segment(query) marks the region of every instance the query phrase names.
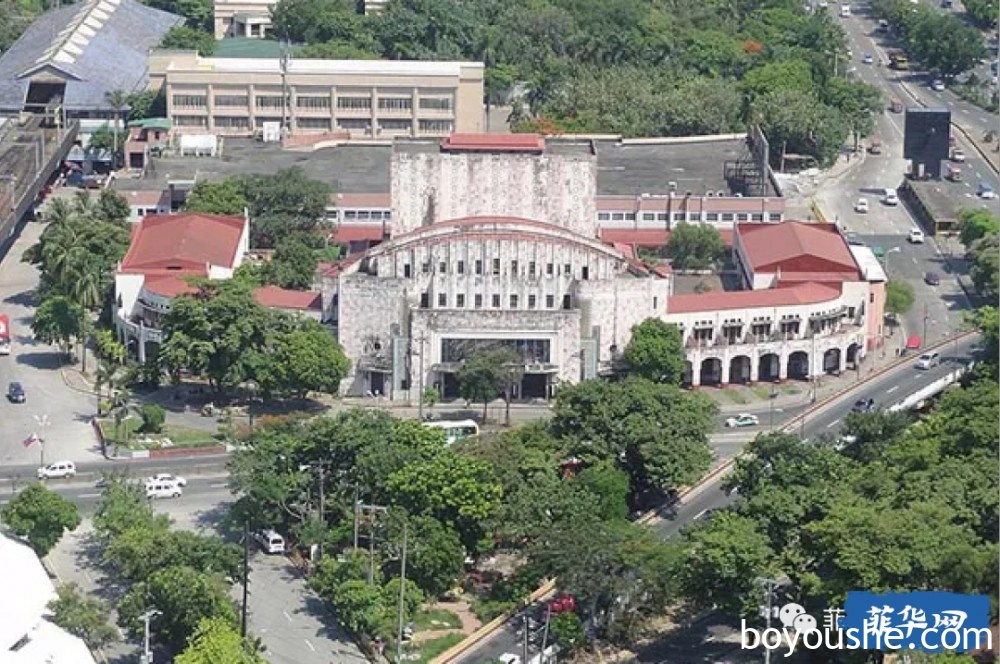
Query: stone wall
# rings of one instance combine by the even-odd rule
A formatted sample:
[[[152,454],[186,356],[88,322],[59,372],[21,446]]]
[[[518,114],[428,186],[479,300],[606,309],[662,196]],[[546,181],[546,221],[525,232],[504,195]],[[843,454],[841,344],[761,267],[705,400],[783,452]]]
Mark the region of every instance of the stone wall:
[[[581,154],[525,154],[413,153],[400,151],[393,154],[391,170],[392,215],[395,234],[401,234],[439,221],[474,216],[497,216],[518,217],[543,221],[567,228],[587,238],[596,237],[596,156]]]
[[[341,393],[352,395],[364,394],[366,390],[362,373],[357,370],[359,361],[366,353],[372,354],[376,344],[381,347],[381,351],[387,358],[391,358],[391,342],[394,331],[406,329],[408,284],[405,280],[380,278],[364,274],[342,275],[339,282],[338,313],[338,340],[351,363],[350,373],[341,384]]]
[[[619,351],[623,350],[631,339],[631,328],[649,318],[662,318],[666,311],[666,301],[671,292],[671,280],[648,278],[621,278],[607,281],[580,281],[575,286],[575,297],[582,313],[581,320],[583,337],[596,337],[599,342],[600,353],[599,358],[601,362],[608,362],[612,360],[611,346],[615,345]]]

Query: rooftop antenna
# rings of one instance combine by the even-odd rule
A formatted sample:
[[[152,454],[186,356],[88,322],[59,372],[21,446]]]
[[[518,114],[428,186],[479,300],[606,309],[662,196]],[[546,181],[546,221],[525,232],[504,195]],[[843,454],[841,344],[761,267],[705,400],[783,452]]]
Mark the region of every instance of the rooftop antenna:
[[[279,60],[282,82],[282,129],[283,135],[292,133],[290,131],[288,115],[289,108],[288,97],[287,74],[290,61],[290,53],[288,41],[283,38],[280,42],[281,55]]]

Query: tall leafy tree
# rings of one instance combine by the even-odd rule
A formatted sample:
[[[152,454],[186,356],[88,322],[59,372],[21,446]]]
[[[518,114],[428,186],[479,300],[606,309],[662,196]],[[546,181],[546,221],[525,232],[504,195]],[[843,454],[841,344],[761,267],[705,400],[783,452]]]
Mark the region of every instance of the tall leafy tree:
[[[237,178],[232,177],[217,181],[202,180],[197,182],[185,202],[185,210],[210,214],[238,215],[243,213],[248,203],[244,188],[243,182]]]
[[[61,628],[83,640],[90,649],[100,649],[118,640],[118,632],[109,621],[110,609],[105,602],[97,598],[85,595],[75,583],[60,584],[56,589],[57,596],[47,605],[52,614],[52,621]]]
[[[519,359],[512,351],[505,349],[494,349],[476,353],[464,361],[458,371],[459,393],[465,400],[483,403],[483,420],[487,419],[488,403],[502,394],[509,396],[510,383],[514,376],[513,369]]]
[[[725,245],[718,231],[711,226],[703,224],[688,224],[682,222],[673,229],[668,240],[667,249],[667,256],[672,259],[674,267],[680,269],[703,269],[711,267],[722,258],[725,251]]]
[[[316,277],[317,258],[315,252],[305,238],[299,235],[292,235],[278,241],[275,252],[265,268],[265,276],[268,282],[284,288],[299,290],[308,290],[313,287]]]
[[[911,310],[915,301],[915,295],[912,287],[908,282],[895,280],[889,280],[886,285],[886,296],[885,307],[886,311],[898,315],[903,315]]]
[[[175,664],[214,664],[220,662],[227,662],[233,664],[266,664],[266,661],[253,645],[242,638],[238,630],[231,624],[223,619],[213,618],[205,618],[199,623],[195,632],[190,638],[187,646],[174,660]]]
[[[80,517],[74,504],[40,484],[30,484],[0,510],[5,526],[14,534],[25,539],[40,557],[45,556],[59,541],[65,532],[74,530],[80,525]]]
[[[66,297],[60,296],[54,296],[43,301],[36,311],[34,318],[31,325],[34,336],[40,342],[59,346],[62,352],[68,354],[74,339],[82,339],[84,331],[83,323],[84,311],[82,307],[75,304]]]
[[[681,332],[677,326],[668,324],[657,318],[649,318],[632,329],[631,339],[625,349],[624,356],[630,374],[650,380],[654,382],[680,385],[685,371],[685,357]]]

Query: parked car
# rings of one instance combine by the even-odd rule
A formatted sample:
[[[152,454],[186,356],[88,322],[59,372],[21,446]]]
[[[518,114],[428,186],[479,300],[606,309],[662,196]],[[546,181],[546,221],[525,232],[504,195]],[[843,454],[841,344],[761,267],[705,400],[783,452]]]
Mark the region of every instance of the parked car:
[[[882,201],[885,205],[894,206],[898,205],[899,201],[898,195],[895,189],[886,188],[883,195]]]
[[[928,285],[933,286],[940,286],[940,275],[935,272],[927,272],[924,276],[924,280]]]
[[[868,149],[869,153],[874,155],[878,155],[882,153],[882,143],[880,139],[876,138],[871,138]]]
[[[922,230],[918,229],[911,229],[908,235],[908,242],[915,244],[923,244],[925,241],[925,236]]]
[[[38,479],[47,479],[70,478],[76,476],[76,467],[74,462],[70,461],[57,461],[37,470],[37,475]]]
[[[68,186],[86,189],[98,189],[102,187],[105,179],[101,176],[93,174],[85,174],[78,172],[74,172],[69,175],[66,180],[66,185]]]
[[[254,538],[261,548],[264,553],[271,554],[278,554],[280,555],[285,553],[285,543],[283,538],[272,529],[266,529],[258,531],[254,534]]]
[[[146,499],[163,498],[176,498],[181,496],[183,492],[181,486],[175,482],[159,481],[145,484]]]
[[[144,480],[144,484],[149,484],[159,482],[174,482],[182,487],[186,486],[187,482],[185,478],[180,476],[176,476],[168,473],[161,473],[147,478]]]
[[[7,391],[7,397],[10,402],[15,403],[25,403],[26,399],[25,391],[21,383],[17,382],[10,382]]]
[[[734,417],[728,418],[725,422],[725,426],[729,428],[737,428],[753,426],[757,426],[759,423],[758,417],[752,414],[742,413]]]
[[[868,202],[866,198],[859,198],[856,202],[854,208],[856,213],[865,214],[869,212],[869,206]]]
[[[933,91],[941,92],[945,90],[945,85],[943,81],[939,79],[934,79],[930,86]]]
[[[961,163],[966,161],[966,155],[962,149],[958,147],[956,147],[951,150],[950,157],[952,161]]]
[[[918,359],[916,365],[916,369],[926,370],[931,368],[939,363],[940,358],[938,352],[932,352],[921,355]]]
[[[861,399],[855,402],[852,408],[852,412],[865,413],[872,412],[875,408],[875,400],[871,397],[866,399]]]

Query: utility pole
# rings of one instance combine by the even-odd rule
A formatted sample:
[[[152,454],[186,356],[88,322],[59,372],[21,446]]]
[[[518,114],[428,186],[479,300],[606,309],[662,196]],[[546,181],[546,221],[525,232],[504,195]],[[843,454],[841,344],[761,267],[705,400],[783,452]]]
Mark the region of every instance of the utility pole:
[[[241,614],[241,636],[245,639],[247,635],[248,595],[249,548],[250,546],[250,523],[248,518],[244,524],[243,549],[243,584]]]
[[[418,355],[419,359],[418,388],[418,419],[422,422],[424,418],[424,384],[425,380],[424,361],[424,350],[427,339],[425,335],[422,334],[413,341],[419,342],[419,350]]]
[[[320,523],[323,523],[325,516],[325,468],[331,462],[327,461],[319,461],[309,464],[317,471],[318,485],[318,491],[319,501],[318,510]],[[318,543],[318,550],[319,557],[322,557],[322,543]]]
[[[523,644],[522,663],[527,664],[529,660],[529,618],[527,612],[523,616]]]
[[[159,611],[155,609],[150,609],[141,616],[144,623],[144,645],[143,652],[140,657],[140,664],[153,664],[153,659],[150,647],[150,621],[155,617],[161,615]]]
[[[397,650],[397,655],[396,659],[397,663],[402,662],[403,633],[404,621],[405,595],[406,565],[408,530],[407,524],[404,520],[403,529],[403,536],[401,558],[400,587],[398,611]]]
[[[543,633],[540,656],[540,664],[545,664],[546,657],[547,639],[548,639],[551,616],[551,607],[549,604],[546,608],[546,618]]]
[[[375,523],[373,519],[369,532],[369,559],[368,582],[371,585],[374,581],[374,544],[375,540],[374,529]],[[388,512],[388,508],[384,506],[374,505],[366,505],[359,501],[355,503],[355,520],[359,520],[360,515],[366,512],[380,513],[384,514]],[[357,537],[358,535],[356,527],[355,532],[355,548],[357,548]]]
[[[764,604],[759,607],[760,614],[765,618],[766,628],[765,634],[770,630],[772,617],[774,613],[773,606],[774,593],[777,587],[777,580],[766,578],[761,578],[756,580],[762,585],[764,593]],[[771,649],[765,645],[764,651],[765,653],[765,664],[769,664]]]
[[[354,490],[354,498],[353,502],[354,508],[353,539],[353,546],[354,550],[358,550],[359,538],[359,523],[360,521],[359,516],[360,512],[359,508],[360,504],[359,491],[359,486],[355,483]]]
[[[929,314],[928,305],[925,303],[922,323],[923,323],[922,327],[923,331],[922,339],[922,343],[925,344],[927,343],[927,329],[929,318]]]

